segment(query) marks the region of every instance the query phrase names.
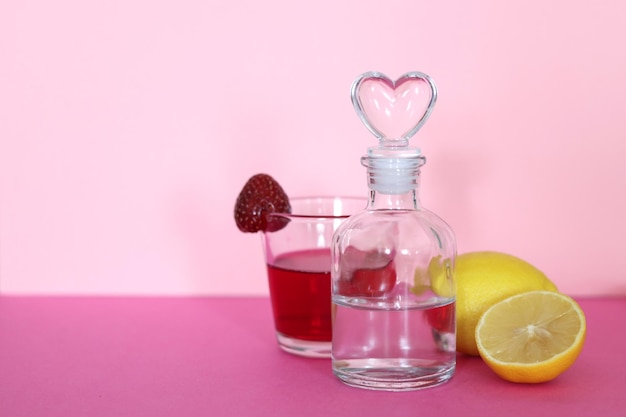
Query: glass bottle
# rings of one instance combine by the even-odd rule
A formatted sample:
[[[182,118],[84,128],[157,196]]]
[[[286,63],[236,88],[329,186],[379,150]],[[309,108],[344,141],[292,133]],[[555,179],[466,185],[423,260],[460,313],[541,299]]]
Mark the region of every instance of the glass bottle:
[[[344,221],[333,235],[331,281],[333,319],[332,366],[334,374],[348,385],[371,389],[399,391],[417,389],[441,384],[451,378],[455,370],[456,348],[454,263],[456,254],[456,241],[453,231],[441,218],[421,206],[419,195],[420,169],[426,161],[418,148],[409,146],[409,139],[419,130],[430,114],[437,98],[436,86],[428,75],[418,72],[407,73],[394,82],[381,73],[369,72],[356,79],[352,87],[352,100],[357,113],[367,128],[378,137],[379,146],[371,147],[361,161],[367,169],[369,200],[366,209]]]

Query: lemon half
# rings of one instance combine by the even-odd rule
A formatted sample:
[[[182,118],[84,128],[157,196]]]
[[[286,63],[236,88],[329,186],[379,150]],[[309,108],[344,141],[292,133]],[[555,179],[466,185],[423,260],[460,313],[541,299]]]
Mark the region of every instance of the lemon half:
[[[523,383],[537,383],[549,381],[566,371],[577,359],[583,347],[586,334],[586,322],[584,313],[577,303],[569,297],[559,293],[544,291],[535,291],[513,296],[495,304],[484,313],[477,324],[475,334],[478,351],[485,362],[499,376],[509,381]]]

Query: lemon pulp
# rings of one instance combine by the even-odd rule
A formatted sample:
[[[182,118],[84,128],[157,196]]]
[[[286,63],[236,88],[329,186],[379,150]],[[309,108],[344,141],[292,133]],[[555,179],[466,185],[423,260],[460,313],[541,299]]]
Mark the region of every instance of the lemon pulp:
[[[480,355],[490,368],[504,379],[515,382],[535,383],[548,381],[558,376],[570,367],[578,357],[583,346],[586,333],[586,323],[583,311],[574,300],[563,294],[546,291],[533,291],[510,297],[493,305],[481,317],[476,327],[475,336]]]

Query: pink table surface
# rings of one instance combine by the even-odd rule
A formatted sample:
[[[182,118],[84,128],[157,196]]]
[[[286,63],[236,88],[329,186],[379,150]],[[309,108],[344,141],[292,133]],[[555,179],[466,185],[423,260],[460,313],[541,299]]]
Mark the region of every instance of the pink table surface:
[[[572,368],[552,382],[539,385],[522,385],[505,382],[494,375],[479,358],[459,356],[456,375],[447,384],[427,390],[397,393],[368,391],[345,386],[331,374],[329,360],[296,357],[280,351],[274,339],[269,300],[265,298],[204,298],[26,297],[0,296],[0,417],[71,416],[303,416],[425,416],[429,415],[498,416],[626,416],[626,298],[579,299],[588,319],[588,334],[584,351]]]

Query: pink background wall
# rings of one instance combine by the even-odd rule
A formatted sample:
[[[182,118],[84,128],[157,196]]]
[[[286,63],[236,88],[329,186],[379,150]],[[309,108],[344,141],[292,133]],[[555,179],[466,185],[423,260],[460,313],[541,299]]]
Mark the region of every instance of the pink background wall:
[[[626,1],[510,1],[322,0],[315,2],[232,0],[102,0],[4,0],[0,7],[0,293],[112,294],[265,294],[267,290],[259,236],[242,234],[235,227],[232,214],[235,198],[244,182],[255,172],[268,172],[280,181],[291,196],[317,193],[362,195],[366,193],[365,173],[358,159],[373,139],[354,114],[348,92],[353,79],[366,70],[379,70],[394,78],[409,70],[427,71],[438,83],[440,98],[432,116],[419,135],[420,146],[430,162],[423,169],[422,202],[440,215],[457,231],[460,252],[485,249],[507,251],[529,260],[545,271],[563,291],[573,294],[626,294],[625,220],[626,86]]]

